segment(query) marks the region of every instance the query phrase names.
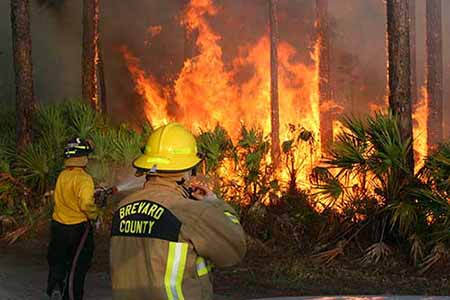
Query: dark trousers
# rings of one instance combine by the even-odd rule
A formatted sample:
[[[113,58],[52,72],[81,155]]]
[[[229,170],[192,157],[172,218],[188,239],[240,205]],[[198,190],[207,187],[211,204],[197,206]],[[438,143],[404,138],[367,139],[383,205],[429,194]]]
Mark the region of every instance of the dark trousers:
[[[69,300],[69,278],[73,260],[75,256],[84,232],[88,223],[83,223],[72,225],[67,225],[52,221],[51,224],[51,239],[48,248],[47,258],[49,266],[47,293],[50,296],[54,289],[59,289],[63,295],[63,300]],[[92,261],[94,246],[94,241],[92,228],[89,224],[89,232],[85,244],[80,253],[74,272],[73,281],[73,286],[74,300],[82,300],[83,296],[84,284],[85,278]]]

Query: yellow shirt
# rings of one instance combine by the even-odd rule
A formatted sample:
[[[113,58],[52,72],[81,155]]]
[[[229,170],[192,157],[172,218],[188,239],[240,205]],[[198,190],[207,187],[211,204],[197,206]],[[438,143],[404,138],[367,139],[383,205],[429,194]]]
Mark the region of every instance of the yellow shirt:
[[[89,219],[93,220],[97,218],[98,214],[98,210],[94,202],[93,193],[94,195],[94,183],[92,178],[89,174],[85,172],[83,168],[77,167],[70,167],[61,172],[57,180],[54,196],[55,202],[53,217],[54,220],[60,223],[69,225],[81,223],[86,221]]]

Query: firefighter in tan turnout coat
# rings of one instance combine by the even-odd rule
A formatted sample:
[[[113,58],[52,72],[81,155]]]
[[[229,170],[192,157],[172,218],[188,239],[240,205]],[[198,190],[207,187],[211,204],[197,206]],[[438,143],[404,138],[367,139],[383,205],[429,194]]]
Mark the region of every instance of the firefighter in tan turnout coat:
[[[192,134],[179,124],[173,123],[154,130],[145,148],[144,154],[132,163],[138,172],[145,173],[147,180],[144,188],[121,201],[113,217],[110,249],[113,296],[113,300],[213,300],[211,268],[236,265],[244,256],[246,249],[244,233],[234,210],[227,204],[218,198],[206,187],[198,185],[193,187],[194,191],[187,188],[184,184],[200,161],[195,140]]]

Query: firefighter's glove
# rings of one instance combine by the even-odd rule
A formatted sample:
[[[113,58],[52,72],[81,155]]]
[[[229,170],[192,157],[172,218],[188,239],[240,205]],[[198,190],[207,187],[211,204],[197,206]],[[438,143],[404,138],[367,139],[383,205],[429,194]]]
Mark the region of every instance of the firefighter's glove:
[[[191,184],[189,188],[191,198],[192,198],[199,201],[211,201],[217,199],[217,197],[209,188],[206,184],[201,184],[195,183],[197,184]]]
[[[99,187],[95,189],[94,194],[94,201],[97,206],[98,207],[102,208],[106,206],[107,202],[108,194],[108,189],[104,187]]]

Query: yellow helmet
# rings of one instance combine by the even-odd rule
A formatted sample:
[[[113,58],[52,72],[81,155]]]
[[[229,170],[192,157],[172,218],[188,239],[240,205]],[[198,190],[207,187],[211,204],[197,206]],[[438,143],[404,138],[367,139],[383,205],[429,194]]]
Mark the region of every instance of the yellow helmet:
[[[202,160],[198,154],[196,141],[193,135],[181,125],[176,123],[170,123],[155,130],[150,136],[145,147],[144,153],[133,162],[134,167],[141,169],[152,170],[164,172],[179,172],[188,170],[193,168]]]

